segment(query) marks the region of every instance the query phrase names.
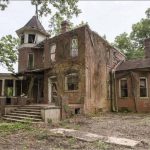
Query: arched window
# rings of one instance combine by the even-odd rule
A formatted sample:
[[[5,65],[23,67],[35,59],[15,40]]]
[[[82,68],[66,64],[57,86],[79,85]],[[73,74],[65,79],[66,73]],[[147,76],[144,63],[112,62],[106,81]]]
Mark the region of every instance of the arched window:
[[[50,60],[53,62],[57,60],[55,60],[56,52],[56,44],[52,44],[50,47]]]
[[[78,56],[78,39],[77,38],[73,38],[71,41],[71,57],[75,57]]]
[[[79,80],[78,73],[69,73],[71,74],[67,74],[65,77],[65,90],[68,91],[73,91],[78,90],[78,86]]]

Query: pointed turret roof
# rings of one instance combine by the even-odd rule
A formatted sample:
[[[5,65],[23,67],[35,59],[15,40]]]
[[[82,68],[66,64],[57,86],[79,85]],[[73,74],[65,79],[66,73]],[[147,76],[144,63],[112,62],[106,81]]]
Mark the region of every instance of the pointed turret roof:
[[[38,16],[33,16],[28,22],[25,26],[16,31],[17,33],[18,34],[22,32],[24,30],[35,30],[40,32],[46,35],[49,35],[44,28],[37,17]]]

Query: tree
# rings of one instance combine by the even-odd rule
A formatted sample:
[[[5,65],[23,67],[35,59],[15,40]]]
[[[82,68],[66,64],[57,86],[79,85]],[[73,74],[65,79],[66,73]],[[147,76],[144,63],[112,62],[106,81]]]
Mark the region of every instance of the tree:
[[[120,51],[126,55],[128,59],[132,59],[134,56],[134,51],[133,46],[131,42],[130,38],[127,33],[123,32],[125,33],[123,33],[119,35],[115,38],[115,42],[114,46],[120,49]]]
[[[5,8],[6,8],[9,1],[7,0],[0,0],[0,10],[5,10]]]
[[[117,48],[121,49],[123,48],[122,52],[126,55],[128,59],[139,58],[145,57],[144,56],[144,41],[145,39],[150,37],[150,8],[149,8],[145,11],[146,17],[147,18],[143,18],[138,22],[132,25],[132,30],[130,34],[129,35],[126,33],[121,34],[115,38],[115,40],[114,44]]]
[[[1,38],[0,41],[0,64],[8,69],[8,71],[14,72],[13,65],[17,60],[17,49],[19,42],[19,40],[15,38],[10,35],[8,35],[6,36]]]
[[[41,16],[42,17],[43,15],[49,17],[49,23],[50,31],[52,35],[59,33],[60,33],[60,26],[62,21],[65,20],[66,20],[71,23],[71,19],[75,16],[77,17],[81,12],[77,5],[78,1],[79,0],[44,0],[46,1],[40,0],[32,0],[32,4],[34,5],[38,5],[39,7],[39,11],[38,9],[39,16]]]
[[[78,0],[31,0],[31,3],[34,5],[39,6],[39,8],[38,12],[41,17],[44,15],[45,16],[50,17],[49,20],[50,24],[51,34],[56,34],[60,32],[60,27],[61,23],[63,20],[67,20],[70,22],[70,21],[74,15],[77,16],[82,11],[77,7]],[[7,67],[8,70],[12,72],[13,71],[13,62],[14,64],[17,60],[17,53],[16,49],[18,45],[18,39],[15,38],[10,35],[8,35],[6,36],[1,38],[0,41],[0,64],[6,67]],[[9,1],[10,0],[0,0],[0,10],[4,10],[6,8]],[[74,25],[70,23],[72,25],[72,26]]]

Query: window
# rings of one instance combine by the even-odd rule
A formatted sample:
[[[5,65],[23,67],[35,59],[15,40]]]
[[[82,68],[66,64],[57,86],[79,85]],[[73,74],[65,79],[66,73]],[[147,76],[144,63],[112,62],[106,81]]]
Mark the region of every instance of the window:
[[[50,50],[50,58],[53,63],[55,61],[56,49],[56,44],[52,44],[54,45],[51,45]]]
[[[20,38],[21,41],[20,41],[22,45],[24,42],[24,34],[22,34]]]
[[[123,97],[128,97],[128,92],[127,79],[121,79],[120,82],[120,96]]]
[[[147,79],[145,77],[141,77],[140,80],[140,97],[147,97]]]
[[[29,34],[28,37],[28,43],[35,43],[35,34]]]
[[[33,69],[34,65],[34,54],[33,53],[29,53],[28,56],[28,69]]]
[[[66,86],[65,84],[65,90],[70,91],[78,90],[78,74],[76,73],[70,73],[72,74],[68,74],[66,77],[66,84],[65,82]]]
[[[78,40],[79,39],[76,38],[72,39],[71,44],[71,57],[74,57],[78,56]]]

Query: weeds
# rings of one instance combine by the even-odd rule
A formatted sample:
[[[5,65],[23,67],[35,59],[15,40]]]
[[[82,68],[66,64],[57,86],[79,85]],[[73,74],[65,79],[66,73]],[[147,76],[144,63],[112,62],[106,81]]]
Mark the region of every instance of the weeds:
[[[17,122],[13,123],[8,123],[4,122],[0,124],[0,134],[4,134],[7,133],[5,134],[13,133],[20,130],[31,130],[31,127],[29,123],[21,123]]]
[[[42,140],[46,139],[47,140],[49,136],[50,135],[46,132],[48,131],[39,131],[35,133],[34,137],[38,140]]]
[[[107,150],[108,149],[108,145],[105,143],[101,141],[98,141],[94,142],[94,145],[97,149],[102,150]]]

